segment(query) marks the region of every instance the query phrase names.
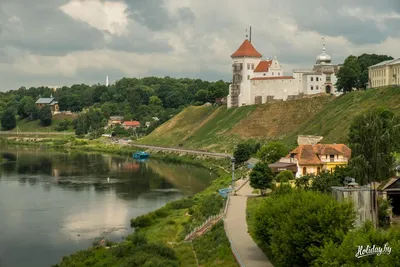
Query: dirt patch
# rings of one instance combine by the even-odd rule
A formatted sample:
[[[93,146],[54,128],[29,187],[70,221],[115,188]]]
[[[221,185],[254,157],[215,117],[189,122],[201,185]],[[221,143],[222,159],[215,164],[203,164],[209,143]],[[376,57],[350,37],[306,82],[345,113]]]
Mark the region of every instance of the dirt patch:
[[[232,134],[236,134],[244,138],[259,138],[268,139],[283,138],[287,132],[293,132],[293,129],[297,129],[301,125],[323,109],[324,106],[334,98],[332,97],[322,96],[320,97],[315,97],[311,99],[302,99],[261,105],[248,117],[239,122],[230,132]]]

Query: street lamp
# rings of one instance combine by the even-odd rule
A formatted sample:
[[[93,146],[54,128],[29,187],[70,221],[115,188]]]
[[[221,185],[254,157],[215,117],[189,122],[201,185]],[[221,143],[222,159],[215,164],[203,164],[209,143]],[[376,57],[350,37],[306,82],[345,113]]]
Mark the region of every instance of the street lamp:
[[[232,181],[231,187],[232,185],[232,189],[231,191],[233,195],[234,193],[234,186],[235,178],[234,180],[235,172],[235,158],[233,157],[231,157],[232,169],[232,179],[231,183]]]

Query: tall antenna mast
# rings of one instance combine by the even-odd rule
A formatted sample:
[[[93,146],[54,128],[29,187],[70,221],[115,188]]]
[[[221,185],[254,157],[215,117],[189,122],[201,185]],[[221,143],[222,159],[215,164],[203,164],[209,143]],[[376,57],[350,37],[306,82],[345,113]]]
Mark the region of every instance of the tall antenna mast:
[[[251,44],[252,38],[252,27],[250,26],[249,40]]]

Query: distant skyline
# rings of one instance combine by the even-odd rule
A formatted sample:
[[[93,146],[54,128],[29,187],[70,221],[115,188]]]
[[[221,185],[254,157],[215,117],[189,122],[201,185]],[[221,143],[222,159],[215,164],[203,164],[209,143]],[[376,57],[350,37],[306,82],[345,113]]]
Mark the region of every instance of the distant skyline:
[[[231,61],[230,56],[245,39],[246,29],[252,26],[252,43],[265,58],[276,56],[283,66],[286,75],[296,68],[310,68],[315,62],[315,57],[322,51],[322,37],[325,37],[327,53],[331,55],[334,63],[341,63],[350,54],[374,53],[400,57],[400,0],[373,1],[369,0],[338,0],[334,1],[312,0],[295,1],[249,0],[245,1],[233,0],[206,1],[186,0],[69,0],[0,0],[0,91],[26,87],[48,85],[60,86],[81,83],[90,84],[105,83],[108,75],[110,84],[123,77],[167,76],[182,78],[199,78],[207,80],[231,80]]]

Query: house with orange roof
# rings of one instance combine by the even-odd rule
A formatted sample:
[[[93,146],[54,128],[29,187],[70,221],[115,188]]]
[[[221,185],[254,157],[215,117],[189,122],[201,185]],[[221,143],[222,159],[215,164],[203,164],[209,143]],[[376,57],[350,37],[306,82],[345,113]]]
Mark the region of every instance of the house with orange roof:
[[[125,121],[123,122],[123,126],[126,130],[129,129],[133,129],[139,127],[140,127],[140,122],[138,121]]]
[[[324,40],[322,53],[317,56],[315,65],[312,69],[306,70],[294,70],[292,75],[285,76],[282,66],[276,57],[263,59],[261,53],[252,45],[251,38],[245,40],[235,52],[231,55],[232,61],[232,83],[229,89],[229,94],[227,98],[227,108],[238,107],[245,105],[249,105],[260,104],[277,100],[287,100],[301,98],[306,95],[329,94],[340,94],[335,87],[337,79],[335,75],[339,69],[339,65],[331,64],[331,56],[326,53]]]
[[[308,144],[299,145],[296,149],[294,149],[285,157],[278,161],[284,163],[293,163],[297,165],[297,170],[296,177],[308,174],[318,174],[325,171],[333,172],[336,166],[343,166],[347,165],[349,160],[351,156],[351,149],[343,144],[321,144],[319,143],[314,145]]]

